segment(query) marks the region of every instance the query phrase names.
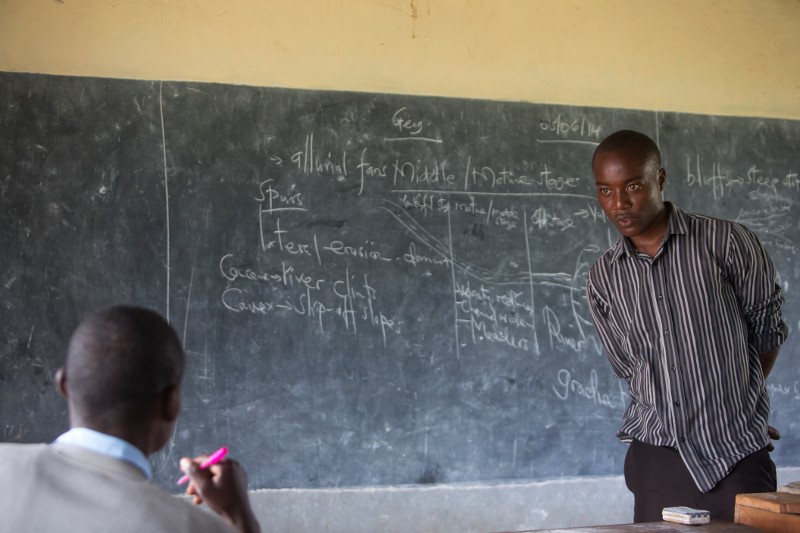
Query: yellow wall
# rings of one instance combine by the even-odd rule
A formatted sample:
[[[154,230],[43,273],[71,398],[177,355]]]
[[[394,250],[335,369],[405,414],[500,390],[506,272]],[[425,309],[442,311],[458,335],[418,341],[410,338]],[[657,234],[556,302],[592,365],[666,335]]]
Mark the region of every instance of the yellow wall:
[[[468,97],[800,119],[800,0],[171,0],[0,0],[0,70],[127,78],[212,81],[251,85],[354,90]]]

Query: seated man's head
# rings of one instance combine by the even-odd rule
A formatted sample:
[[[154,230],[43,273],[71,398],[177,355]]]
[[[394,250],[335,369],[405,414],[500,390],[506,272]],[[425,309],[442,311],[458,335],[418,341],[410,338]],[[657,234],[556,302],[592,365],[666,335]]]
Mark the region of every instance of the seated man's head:
[[[177,336],[168,323],[158,313],[139,307],[117,306],[100,310],[89,315],[77,327],[70,340],[65,363],[56,376],[58,390],[68,399],[71,427],[86,427],[122,438],[134,444],[148,455],[163,447],[171,434],[180,408],[180,385],[184,364],[184,354]]]

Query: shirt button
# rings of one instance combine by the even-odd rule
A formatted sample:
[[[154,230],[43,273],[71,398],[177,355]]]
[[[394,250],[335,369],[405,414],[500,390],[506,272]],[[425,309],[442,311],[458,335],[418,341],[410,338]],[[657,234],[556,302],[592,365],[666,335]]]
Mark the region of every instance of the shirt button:
[[[685,443],[686,442],[686,438],[684,437],[680,437],[680,439],[679,439],[681,443]]]
[[[676,371],[677,369],[676,365],[672,365],[671,368],[671,370]]]
[[[680,407],[680,401],[675,401],[674,404],[675,406]]]
[[[663,301],[663,297],[662,295],[658,295],[657,298],[657,300],[661,301],[662,299]]]

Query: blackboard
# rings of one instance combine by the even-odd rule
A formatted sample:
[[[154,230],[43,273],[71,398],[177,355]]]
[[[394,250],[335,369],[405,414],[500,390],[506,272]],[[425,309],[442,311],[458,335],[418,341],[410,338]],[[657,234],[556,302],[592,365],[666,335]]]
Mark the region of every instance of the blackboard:
[[[158,478],[171,487],[179,457],[228,445],[249,470],[252,488],[365,486],[499,481],[621,474],[625,448],[615,437],[628,396],[625,385],[614,377],[596,340],[584,295],[586,269],[617,235],[596,204],[589,160],[597,141],[614,130],[631,127],[652,135],[661,145],[668,174],[666,197],[686,209],[743,221],[763,239],[777,266],[787,298],[785,316],[792,332],[770,380],[774,424],[785,434],[773,456],[779,467],[800,465],[800,372],[796,334],[800,312],[798,301],[800,123],[796,121],[362,93],[293,90],[212,84],[79,78],[0,73],[0,324],[0,437],[5,441],[50,441],[67,427],[65,406],[52,388],[52,375],[61,362],[68,336],[84,312],[112,303],[133,302],[166,314],[184,342],[188,358],[181,418],[169,446],[154,459]]]

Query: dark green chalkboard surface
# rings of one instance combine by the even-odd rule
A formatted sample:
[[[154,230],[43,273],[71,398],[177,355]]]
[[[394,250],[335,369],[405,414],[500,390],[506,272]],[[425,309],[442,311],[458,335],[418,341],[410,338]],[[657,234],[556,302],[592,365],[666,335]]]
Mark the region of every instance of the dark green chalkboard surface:
[[[779,466],[800,466],[800,373],[798,341],[800,123],[791,121],[376,94],[284,90],[212,84],[76,78],[0,73],[0,438],[5,441],[49,441],[66,428],[66,411],[50,384],[70,333],[84,312],[120,301],[150,306],[168,317],[185,344],[188,357],[183,414],[170,445],[154,459],[159,480],[173,486],[179,457],[227,446],[247,466],[253,488],[361,486],[494,481],[621,474],[625,447],[614,438],[627,397],[626,387],[613,376],[595,337],[584,295],[586,268],[617,236],[596,203],[589,161],[597,141],[614,130],[634,127],[655,137],[663,149],[668,176],[666,196],[688,210],[740,220],[760,235],[774,258],[787,299],[785,318],[793,331],[770,380],[774,423],[785,435],[773,456]]]

